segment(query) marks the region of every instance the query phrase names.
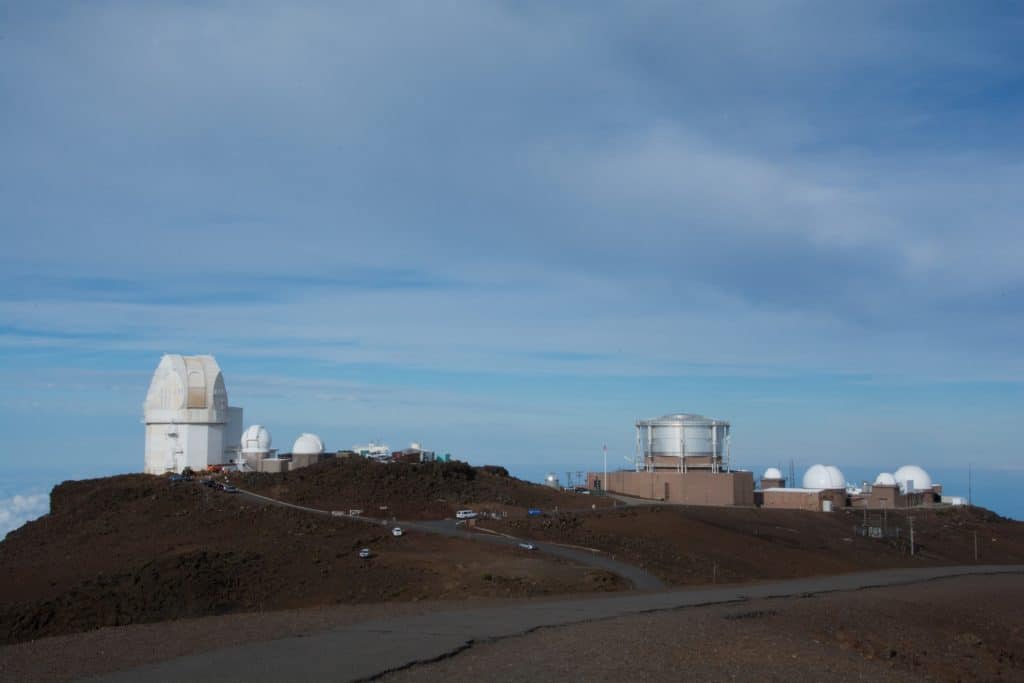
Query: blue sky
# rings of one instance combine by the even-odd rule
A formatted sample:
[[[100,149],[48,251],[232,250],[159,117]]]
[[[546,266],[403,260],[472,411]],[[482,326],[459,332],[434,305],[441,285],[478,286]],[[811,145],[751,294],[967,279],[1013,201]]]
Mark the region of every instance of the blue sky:
[[[286,447],[302,431],[316,431],[335,449],[381,437],[396,446],[413,440],[477,463],[501,463],[525,477],[596,467],[605,442],[617,463],[632,448],[634,418],[684,410],[732,420],[734,460],[746,467],[825,461],[870,472],[915,462],[966,485],[965,462],[980,472],[975,501],[1024,519],[1020,415],[1024,399],[1024,233],[1019,189],[1024,185],[1024,12],[965,3],[621,3],[247,3],[30,3],[0,4],[0,229],[0,407],[6,499],[45,491],[60,479],[142,469],[141,401],[161,352],[214,353],[224,369],[230,397]]]

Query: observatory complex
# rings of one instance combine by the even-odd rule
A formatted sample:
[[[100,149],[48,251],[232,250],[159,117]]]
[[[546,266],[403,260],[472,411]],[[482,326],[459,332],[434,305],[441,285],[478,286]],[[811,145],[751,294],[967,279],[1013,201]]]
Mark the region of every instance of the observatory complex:
[[[316,434],[303,433],[297,438],[290,453],[281,456],[271,447],[271,433],[262,425],[253,425],[242,431],[243,411],[241,407],[230,407],[223,375],[215,357],[208,355],[187,356],[165,353],[154,372],[144,404],[145,442],[144,472],[151,474],[178,473],[188,468],[194,471],[203,471],[211,467],[228,466],[243,470],[266,472],[280,472],[310,465],[324,456],[324,444]]]
[[[328,454],[321,438],[314,433],[302,433],[295,439],[290,452],[282,454],[272,447],[272,437],[266,426],[254,424],[243,430],[243,410],[239,407],[229,407],[226,386],[220,367],[214,357],[209,355],[184,356],[177,354],[164,354],[155,370],[143,405],[145,430],[144,472],[150,474],[180,473],[187,468],[197,472],[213,468],[225,468],[242,471],[277,473],[306,467],[334,454]],[[420,443],[414,441],[409,448],[393,452],[384,444],[374,444],[336,453],[342,457],[361,456],[385,462],[406,462],[449,461],[451,456],[423,449]]]
[[[639,498],[681,504],[754,506],[825,511],[847,508],[888,509],[965,503],[962,498],[943,496],[941,486],[934,484],[926,471],[917,465],[906,465],[891,473],[882,472],[872,484],[865,482],[858,487],[848,483],[842,471],[834,465],[814,464],[805,472],[799,488],[787,483],[779,468],[767,468],[756,490],[752,472],[731,469],[730,454],[730,422],[689,413],[675,413],[636,422],[636,450],[633,470],[588,473],[588,489]]]

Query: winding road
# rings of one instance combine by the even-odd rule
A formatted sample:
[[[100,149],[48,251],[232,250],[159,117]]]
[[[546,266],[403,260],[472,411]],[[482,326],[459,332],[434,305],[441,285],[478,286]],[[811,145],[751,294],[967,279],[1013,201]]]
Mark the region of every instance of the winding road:
[[[660,579],[639,567],[615,559],[599,551],[590,551],[555,543],[541,542],[502,535],[468,531],[465,527],[456,526],[455,520],[419,521],[383,520],[345,514],[344,518],[380,526],[394,526],[496,545],[515,546],[527,540],[540,552],[583,565],[612,572],[629,581],[636,591],[656,591],[663,590],[667,587]],[[298,505],[239,489],[238,494],[260,503],[286,507],[321,516],[336,517],[332,512]]]

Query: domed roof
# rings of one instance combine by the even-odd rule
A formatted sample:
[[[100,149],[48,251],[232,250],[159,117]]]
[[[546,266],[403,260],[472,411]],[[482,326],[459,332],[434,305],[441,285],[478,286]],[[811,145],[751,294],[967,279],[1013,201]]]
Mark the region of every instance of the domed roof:
[[[831,465],[826,465],[826,469],[829,470],[832,480],[837,485],[832,488],[846,488],[846,479],[844,474],[837,466]]]
[[[783,475],[779,469],[774,467],[770,467],[765,470],[762,479],[782,479]]]
[[[317,435],[310,433],[303,433],[295,440],[292,450],[292,455],[321,455],[324,451],[324,445],[321,439]]]
[[[876,478],[874,484],[882,486],[893,486],[897,485],[897,481],[892,473],[882,472]]]
[[[831,465],[816,464],[812,466],[805,472],[802,482],[804,488],[813,489],[845,489],[846,485],[845,477],[839,468]]]
[[[227,421],[228,399],[221,370],[214,357],[209,355],[185,356],[178,354],[164,354],[154,372],[144,404],[144,419],[147,424],[173,423],[198,424],[223,423]]]
[[[894,474],[895,479],[903,491],[920,491],[931,490],[933,486],[932,480],[929,474],[921,467],[914,465],[905,465],[897,470]]]
[[[268,453],[272,442],[271,435],[267,429],[261,425],[256,424],[251,426],[246,429],[241,438],[241,447],[243,453]]]

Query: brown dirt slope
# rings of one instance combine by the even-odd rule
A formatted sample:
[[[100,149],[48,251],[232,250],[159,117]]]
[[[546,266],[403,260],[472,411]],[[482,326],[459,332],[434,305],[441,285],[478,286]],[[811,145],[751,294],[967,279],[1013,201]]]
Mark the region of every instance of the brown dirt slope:
[[[516,518],[484,523],[487,527],[518,536],[574,544],[604,550],[625,561],[640,565],[670,583],[681,585],[778,579],[904,566],[974,563],[974,537],[978,539],[979,561],[987,564],[1024,562],[1024,523],[1003,519],[981,508],[958,508],[889,512],[885,521],[890,528],[898,527],[902,533],[899,539],[875,540],[856,535],[855,528],[864,521],[861,512],[841,511],[826,513],[770,509],[657,506],[552,514],[537,518]],[[916,555],[909,557],[909,516],[914,518]]]
[[[243,498],[191,483],[172,483],[167,479],[144,475],[127,475],[103,479],[69,482],[56,486],[51,495],[51,513],[9,534],[0,547],[0,644],[121,624],[148,622],[201,615],[330,604],[450,598],[530,596],[614,588],[621,584],[614,578],[518,550],[412,532],[395,539],[386,529],[351,520],[319,517],[279,507],[255,504]],[[376,555],[368,561],[358,559],[358,548],[370,546]]]
[[[480,509],[506,510],[512,513],[535,507],[547,510],[590,509],[592,505],[611,507],[612,501],[593,496],[564,492],[513,478],[502,467],[474,467],[462,462],[410,464],[400,463],[380,463],[361,458],[330,459],[313,466],[281,474],[237,474],[236,483],[245,489],[305,506],[334,510],[363,509],[366,515],[385,515],[408,519],[437,519],[451,516],[456,509],[468,506]]]

